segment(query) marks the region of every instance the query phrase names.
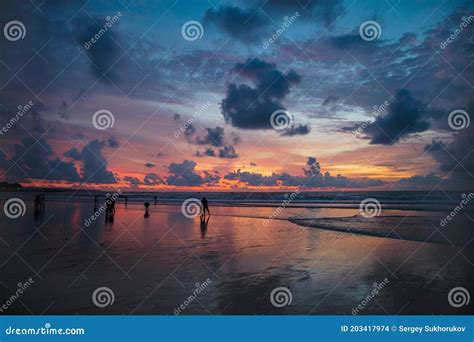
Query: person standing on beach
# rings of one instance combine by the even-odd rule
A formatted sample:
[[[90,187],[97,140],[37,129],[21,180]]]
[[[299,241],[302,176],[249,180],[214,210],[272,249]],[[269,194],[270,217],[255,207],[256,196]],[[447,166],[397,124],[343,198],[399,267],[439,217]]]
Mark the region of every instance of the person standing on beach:
[[[202,215],[205,216],[206,210],[210,217],[211,214],[209,210],[208,203],[208,199],[207,201],[206,197],[203,197],[201,201],[202,205],[202,209],[203,211]]]

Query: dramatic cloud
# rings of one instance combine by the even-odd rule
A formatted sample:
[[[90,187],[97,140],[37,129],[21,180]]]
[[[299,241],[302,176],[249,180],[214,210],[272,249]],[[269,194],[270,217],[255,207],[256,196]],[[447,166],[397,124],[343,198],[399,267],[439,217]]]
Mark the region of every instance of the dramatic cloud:
[[[233,146],[225,146],[223,149],[219,150],[219,158],[231,158],[229,159],[237,158],[238,156]]]
[[[125,176],[124,179],[124,181],[128,183],[130,187],[135,188],[137,188],[141,183],[139,179],[135,177]]]
[[[14,145],[15,153],[11,160],[6,160],[3,154],[3,163],[6,169],[5,174],[7,179],[32,179],[58,181],[64,181],[77,182],[81,180],[75,167],[73,162],[66,162],[57,158],[53,159],[48,158],[53,155],[53,149],[46,139],[42,138],[36,139],[32,137],[27,137],[22,139],[21,143]]]
[[[296,176],[286,173],[267,175],[263,175],[259,173],[238,170],[227,174],[223,178],[230,180],[236,180],[243,184],[251,186],[294,186],[310,188],[328,187],[329,188],[368,188],[384,184],[382,180],[363,178],[349,178],[341,175],[333,176],[328,172],[322,174],[320,171],[320,166],[315,157],[309,157],[307,161],[306,166],[303,170],[303,176]]]
[[[221,127],[215,127],[214,129],[212,128],[206,128],[207,135],[200,137],[198,136],[196,139],[196,144],[203,145],[210,145],[218,147],[219,146],[223,146],[224,142],[224,135],[225,137],[224,129]]]
[[[299,124],[301,125],[294,126],[296,125],[293,125],[287,129],[282,132],[281,135],[286,136],[305,135],[311,132],[311,128],[309,124],[303,125]]]
[[[108,82],[108,78],[114,82],[119,82],[119,69],[114,67],[120,60],[122,58],[123,52],[119,45],[120,39],[113,29],[113,28],[100,36],[100,40],[95,43],[91,44],[89,48],[84,50],[90,60],[90,70],[98,79],[104,82]],[[77,32],[77,41],[81,48],[95,36],[104,30],[104,26],[105,22],[103,18],[95,18],[95,20],[84,16],[74,21],[73,22],[75,26],[74,32]]]
[[[271,114],[278,110],[286,110],[281,102],[288,94],[292,85],[299,83],[302,78],[293,69],[284,74],[277,69],[275,64],[268,63],[257,58],[247,60],[245,63],[237,63],[233,70],[244,78],[248,79],[254,84],[255,88],[244,84],[236,85],[231,82],[228,86],[226,95],[221,104],[222,113],[226,121],[236,127],[244,129],[271,129],[272,127],[270,122]]]
[[[74,148],[66,152],[64,155],[78,161],[82,161],[81,181],[100,184],[109,184],[116,183],[117,181],[114,175],[111,171],[107,170],[108,162],[101,150],[109,143],[105,140],[91,140],[80,152],[78,149]]]
[[[401,179],[394,185],[398,188],[406,190],[419,190],[434,189],[443,182],[443,179],[433,173],[426,175],[417,175],[410,177]]]
[[[474,126],[471,122],[469,126],[459,131],[450,142],[446,142],[434,139],[432,143],[425,146],[425,150],[439,163],[439,171],[447,176],[447,180],[441,186],[460,188],[471,187],[474,176],[474,154],[472,149],[474,145]],[[472,105],[467,108],[469,113],[474,113],[474,106]]]
[[[149,173],[145,175],[143,182],[144,185],[150,186],[154,185],[165,184],[165,181],[155,173]]]
[[[215,173],[213,174],[206,171],[204,172],[204,176],[199,175],[195,170],[196,162],[189,160],[185,160],[181,163],[171,163],[168,167],[168,172],[171,174],[166,178],[166,182],[168,185],[181,186],[198,186],[206,184],[213,184],[219,181],[220,177],[219,175]]]
[[[410,91],[402,89],[396,93],[394,101],[388,106],[387,114],[376,117],[375,121],[364,129],[363,133],[371,139],[370,144],[379,144],[390,145],[396,143],[401,139],[415,133],[426,131],[430,126],[427,120],[428,116],[426,109],[426,105],[414,98]]]
[[[262,40],[262,36],[270,22],[256,9],[242,9],[238,7],[230,6],[222,6],[217,9],[209,9],[205,15],[205,21],[214,25],[226,33],[231,37],[245,43],[254,42],[258,42]]]

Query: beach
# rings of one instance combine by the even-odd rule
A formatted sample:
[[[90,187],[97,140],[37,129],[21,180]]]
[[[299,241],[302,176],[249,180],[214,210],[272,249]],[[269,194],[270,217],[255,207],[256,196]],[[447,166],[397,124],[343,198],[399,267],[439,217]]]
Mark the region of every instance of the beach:
[[[23,196],[26,207],[25,215],[15,219],[1,217],[0,248],[1,280],[0,293],[4,303],[23,284],[31,278],[33,283],[4,310],[4,314],[96,314],[139,315],[148,314],[171,315],[324,315],[473,314],[472,305],[455,308],[448,302],[448,292],[455,287],[463,287],[474,293],[473,273],[474,251],[470,208],[456,216],[455,220],[443,228],[439,223],[450,212],[428,210],[433,207],[409,209],[396,203],[384,206],[378,217],[361,217],[358,207],[345,201],[309,205],[294,203],[281,207],[278,199],[270,203],[258,200],[259,206],[247,202],[219,203],[210,201],[211,216],[203,220],[198,216],[189,218],[182,214],[180,201],[154,204],[152,196],[149,215],[145,215],[142,199],[130,198],[127,206],[121,198],[117,202],[113,222],[106,221],[104,213],[94,216],[94,207],[90,198],[66,200],[57,195],[47,195],[44,212],[35,216],[31,196]],[[113,302],[99,308],[92,299],[95,290],[104,286],[113,292]],[[280,306],[271,300],[272,290],[286,288],[286,305]],[[436,225],[430,234],[425,233],[430,225]]]

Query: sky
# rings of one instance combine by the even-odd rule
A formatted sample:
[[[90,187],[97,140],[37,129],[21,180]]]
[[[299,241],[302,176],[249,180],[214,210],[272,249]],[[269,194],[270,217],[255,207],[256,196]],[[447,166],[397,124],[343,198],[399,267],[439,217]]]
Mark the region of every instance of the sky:
[[[469,119],[474,111],[474,5],[468,1],[366,1],[336,0],[162,1],[133,0],[109,1],[1,1],[0,75],[0,180],[36,187],[64,187],[94,189],[235,191],[282,190],[471,190],[474,172],[473,129]]]

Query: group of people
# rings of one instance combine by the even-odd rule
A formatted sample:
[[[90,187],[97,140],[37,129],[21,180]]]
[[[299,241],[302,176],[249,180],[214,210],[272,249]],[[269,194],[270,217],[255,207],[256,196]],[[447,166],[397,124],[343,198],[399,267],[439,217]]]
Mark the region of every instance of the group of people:
[[[116,198],[109,196],[107,196],[105,201],[106,213],[106,221],[113,221],[115,213],[115,206]],[[209,208],[209,204],[207,198],[203,197],[201,201],[202,207],[201,220],[205,219],[206,213],[210,216],[211,214]],[[150,216],[149,211],[149,207],[152,205],[148,202],[145,202],[144,205],[145,209],[145,213],[144,217],[147,218]],[[94,194],[94,211],[98,211],[99,200],[99,196]],[[37,195],[35,199],[35,209],[37,204],[37,198],[40,204],[41,202],[41,196],[42,196],[43,206],[44,208],[44,195]],[[125,206],[128,202],[128,196],[124,196],[125,200]],[[154,204],[157,205],[157,196],[154,196]]]

